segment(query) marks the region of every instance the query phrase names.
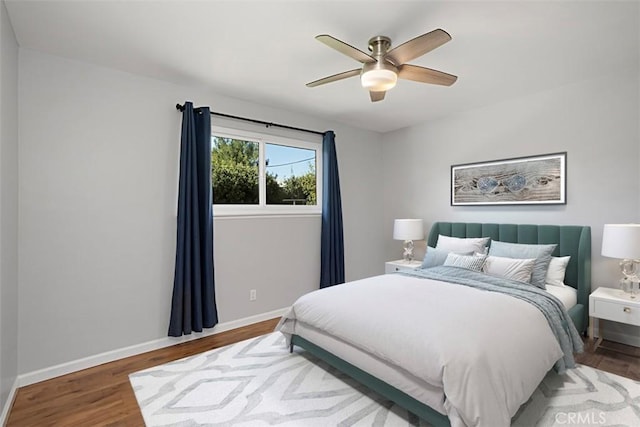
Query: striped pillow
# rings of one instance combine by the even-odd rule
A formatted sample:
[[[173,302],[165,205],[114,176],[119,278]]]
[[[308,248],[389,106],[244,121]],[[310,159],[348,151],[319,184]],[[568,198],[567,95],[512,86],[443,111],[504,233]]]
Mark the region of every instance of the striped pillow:
[[[451,266],[463,268],[472,270],[477,271],[481,271],[487,257],[487,255],[477,253],[473,255],[461,255],[453,253],[449,253],[444,263],[445,266]]]

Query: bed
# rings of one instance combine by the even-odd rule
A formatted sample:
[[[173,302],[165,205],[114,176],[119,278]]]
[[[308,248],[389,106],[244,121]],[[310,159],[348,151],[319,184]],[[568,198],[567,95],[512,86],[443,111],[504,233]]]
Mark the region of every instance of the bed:
[[[533,244],[550,244],[554,243],[558,245],[552,256],[571,256],[565,275],[565,283],[576,290],[577,298],[577,304],[568,311],[578,331],[586,335],[588,324],[588,303],[591,290],[591,231],[589,226],[556,225],[487,224],[471,223],[437,222],[432,225],[427,241],[428,246],[435,246],[439,235],[444,235],[454,237],[482,237],[487,236],[494,240],[516,243]]]
[[[421,279],[404,274],[378,276],[315,292],[299,299],[277,327],[288,337],[291,347],[298,345],[435,426],[506,425],[519,406],[525,402],[550,368],[568,359],[563,329],[575,343],[575,331],[586,331],[590,284],[590,227],[576,226],[492,224],[436,222],[432,227],[427,242],[434,247],[439,235],[463,238],[486,237],[503,242],[534,244],[557,244],[554,256],[571,256],[564,282],[575,290],[575,304],[568,310],[561,309],[553,326],[546,314],[529,303],[510,296],[466,286],[451,286],[450,281],[465,283],[476,279],[467,276],[442,279],[438,274],[450,273],[451,267],[439,267],[419,272]],[[552,297],[545,297],[555,306],[565,304]],[[483,279],[482,287],[492,285],[490,280]],[[575,329],[567,328],[573,322]]]

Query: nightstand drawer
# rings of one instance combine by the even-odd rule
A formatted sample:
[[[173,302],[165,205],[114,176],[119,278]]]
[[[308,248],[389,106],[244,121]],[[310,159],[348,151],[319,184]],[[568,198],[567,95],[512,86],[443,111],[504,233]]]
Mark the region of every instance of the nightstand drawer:
[[[399,267],[396,266],[389,263],[385,263],[385,274],[393,273],[394,272],[399,271]]]
[[[394,265],[390,265],[388,262],[385,266],[385,272],[386,274],[391,273],[402,271],[410,270],[413,268],[409,267],[405,267]]]
[[[389,261],[385,263],[385,274],[393,273],[403,271],[408,271],[413,270],[420,267],[422,263],[419,261],[405,261],[400,260],[396,261]]]
[[[592,301],[592,315],[601,319],[609,320],[634,325],[640,326],[640,308],[634,305],[607,301],[597,300]]]

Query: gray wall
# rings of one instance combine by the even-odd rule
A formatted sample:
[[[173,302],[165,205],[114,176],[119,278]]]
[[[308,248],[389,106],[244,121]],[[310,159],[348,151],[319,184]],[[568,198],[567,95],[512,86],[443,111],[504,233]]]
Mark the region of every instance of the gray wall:
[[[16,45],[2,8],[1,152],[1,304],[0,331],[3,398],[16,372],[24,373],[166,336],[173,273],[180,117],[173,106],[186,100],[223,112],[320,130],[336,130],[343,199],[347,280],[383,273],[383,261],[401,256],[401,243],[390,238],[394,217],[424,217],[427,228],[435,220],[585,224],[593,226],[594,286],[611,285],[618,273],[615,261],[599,257],[602,227],[605,222],[637,221],[640,204],[638,101],[640,94],[637,69],[549,90],[535,95],[477,109],[383,135],[214,94],[203,88],[180,86],[101,67],[20,49],[19,122],[20,139],[19,204],[17,184],[17,132],[15,107]],[[297,296],[318,287],[320,218],[316,216],[215,218],[215,248],[218,307],[222,323],[287,307]],[[567,206],[454,208],[449,206],[449,168],[450,164],[567,150],[568,154],[568,202]],[[248,289],[257,289],[258,301],[248,302]],[[20,211],[19,250],[16,235],[18,206]]]
[[[355,279],[383,272],[384,238],[379,226],[382,220],[381,135],[217,95],[200,88],[179,86],[114,70],[22,49],[20,53],[20,238],[19,373],[25,373],[91,355],[165,337],[167,332],[175,252],[175,220],[181,115],[175,109],[175,103],[191,99],[195,105],[209,105],[214,110],[312,129],[335,131],[342,185],[347,279]],[[320,217],[220,218],[214,221],[217,295],[221,323],[288,307],[297,297],[317,287],[319,278],[319,251]],[[258,300],[250,303],[248,289],[257,289]]]
[[[18,203],[18,118],[17,114],[18,96],[18,46],[7,13],[4,2],[0,2],[0,409],[7,403],[7,398],[16,378],[18,370]]]
[[[630,69],[589,81],[582,81],[533,95],[470,111],[384,135],[384,176],[385,222],[390,223],[396,216],[424,218],[427,232],[434,221],[443,220],[485,222],[588,225],[592,227],[593,287],[615,286],[620,275],[616,260],[602,257],[600,253],[603,223],[639,222],[640,184],[638,161],[640,154],[638,119],[640,115],[638,69]],[[567,151],[567,205],[556,206],[450,207],[450,165],[455,164],[556,152]],[[397,257],[401,245],[388,238],[386,248],[387,257]],[[629,331],[640,337],[640,331]],[[424,243],[418,256],[423,255]]]

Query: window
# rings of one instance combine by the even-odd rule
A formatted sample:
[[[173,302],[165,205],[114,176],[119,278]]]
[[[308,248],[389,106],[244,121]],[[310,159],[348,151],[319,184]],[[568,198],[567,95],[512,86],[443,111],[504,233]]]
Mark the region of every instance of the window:
[[[316,143],[248,132],[212,127],[212,179],[214,211],[216,215],[234,215],[308,213],[321,213],[320,188],[321,180],[321,142]]]

